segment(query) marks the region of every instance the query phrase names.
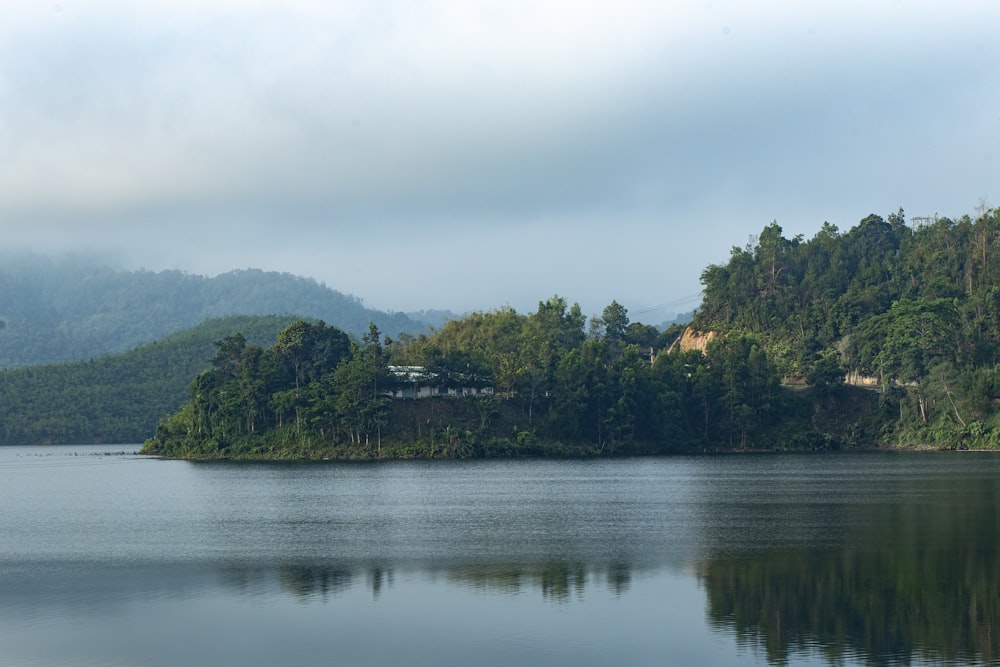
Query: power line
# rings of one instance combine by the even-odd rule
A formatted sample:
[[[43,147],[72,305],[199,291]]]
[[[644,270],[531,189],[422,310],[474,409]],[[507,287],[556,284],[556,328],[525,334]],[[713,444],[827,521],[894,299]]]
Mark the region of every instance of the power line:
[[[674,307],[695,302],[701,298],[701,292],[700,292],[674,300],[666,302],[635,312],[636,315],[644,314],[670,307]]]

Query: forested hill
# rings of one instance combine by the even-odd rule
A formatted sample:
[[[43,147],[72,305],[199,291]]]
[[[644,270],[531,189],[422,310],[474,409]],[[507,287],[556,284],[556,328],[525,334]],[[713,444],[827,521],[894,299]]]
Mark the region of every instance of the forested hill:
[[[258,315],[290,314],[319,319],[361,337],[371,321],[392,336],[402,332],[416,335],[427,331],[427,323],[400,313],[389,313],[367,309],[359,299],[338,292],[314,280],[287,274],[252,269],[232,271],[212,278],[175,271],[119,271],[85,258],[55,260],[34,255],[0,255],[0,320],[7,324],[0,334],[0,369],[88,359],[105,354],[124,351],[198,324],[209,318],[238,314]],[[440,313],[430,313],[437,324]]]
[[[900,400],[899,422],[892,425],[894,442],[1000,446],[1000,415],[995,407],[1000,395],[1000,217],[999,208],[972,218],[905,221],[902,209],[886,219],[871,214],[845,233],[826,223],[812,239],[786,238],[777,222],[770,224],[744,248],[733,247],[728,263],[710,266],[703,272],[704,298],[692,327],[725,335],[737,332],[754,336],[782,376],[832,380],[849,371],[869,377],[883,392],[884,400]]]
[[[198,326],[126,352],[90,360],[55,365],[27,367],[0,371],[0,445],[54,443],[138,443],[153,432],[160,417],[175,411],[188,395],[187,389],[192,377],[209,367],[217,351],[214,342],[236,334],[257,345],[272,345],[280,331],[297,319],[292,316],[230,316],[206,321]]]
[[[352,339],[341,328],[307,320],[271,332],[272,342],[255,342],[241,329],[215,336],[216,355],[200,350],[164,404],[162,361],[143,361],[141,367],[111,369],[108,359],[69,365],[70,374],[48,367],[6,372],[0,385],[0,420],[9,442],[89,440],[150,432],[155,413],[162,417],[145,452],[188,458],[338,458],[657,453],[720,450],[932,445],[944,448],[1000,448],[1000,211],[985,211],[976,219],[939,219],[908,224],[901,210],[885,219],[873,214],[845,233],[826,223],[812,239],[786,238],[774,222],[744,247],[733,248],[728,262],[705,268],[703,304],[690,327],[709,343],[700,351],[673,344],[682,326],[665,331],[629,320],[626,309],[615,301],[588,322],[577,305],[555,295],[529,314],[508,308],[468,314],[422,336],[386,335],[375,321]],[[129,422],[129,432],[90,425],[94,415]],[[843,386],[846,374],[868,376],[877,392]],[[0,336],[6,337],[17,320],[1,312],[10,326]],[[104,402],[118,383],[117,401]],[[64,406],[58,420],[50,406]]]

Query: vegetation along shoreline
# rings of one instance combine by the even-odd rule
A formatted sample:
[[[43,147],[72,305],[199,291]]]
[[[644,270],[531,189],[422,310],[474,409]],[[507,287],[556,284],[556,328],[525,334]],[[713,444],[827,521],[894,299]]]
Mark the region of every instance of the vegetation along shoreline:
[[[555,295],[526,315],[507,307],[454,319],[428,334],[387,338],[373,324],[359,341],[321,322],[298,321],[281,332],[271,348],[249,345],[239,334],[218,341],[212,367],[195,378],[182,409],[162,421],[143,452],[181,458],[270,459],[458,458],[512,456],[603,456],[745,450],[940,449],[993,449],[1000,445],[1000,373],[995,362],[1000,346],[1000,254],[991,249],[1000,229],[997,211],[955,221],[943,218],[920,226],[907,225],[901,210],[885,219],[872,214],[846,233],[826,223],[813,239],[786,238],[774,222],[744,247],[733,247],[728,263],[710,266],[702,273],[703,303],[689,325],[660,329],[630,320],[626,309],[614,301],[589,322],[578,307]],[[846,384],[847,378],[866,378],[867,388]]]
[[[827,223],[810,239],[786,237],[774,222],[741,247],[733,247],[727,262],[709,266],[702,272],[703,302],[687,323],[659,327],[630,320],[627,309],[615,301],[591,318],[561,296],[552,296],[528,314],[506,308],[451,317],[435,328],[385,335],[375,323],[348,331],[310,315],[224,316],[121,353],[61,364],[33,365],[0,371],[0,445],[143,442],[143,454],[198,460],[336,460],[610,456],[738,451],[921,450],[991,450],[1000,448],[1000,309],[1000,215],[993,209],[978,216],[907,223],[901,210],[885,219],[871,214],[846,233]],[[1,335],[22,342],[24,323],[4,313]],[[281,279],[281,291],[317,286]],[[244,276],[264,289],[263,275]]]

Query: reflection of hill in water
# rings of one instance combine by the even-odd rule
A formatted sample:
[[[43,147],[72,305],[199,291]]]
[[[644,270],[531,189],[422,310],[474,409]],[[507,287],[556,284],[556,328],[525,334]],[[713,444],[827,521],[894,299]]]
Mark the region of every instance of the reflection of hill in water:
[[[948,664],[989,662],[1000,656],[1000,628],[996,627],[1000,614],[1000,580],[994,558],[955,560],[930,553],[902,559],[900,554],[844,552],[770,554],[753,560],[708,562],[698,574],[708,596],[709,622],[713,627],[735,635],[739,643],[763,649],[772,664],[787,664],[790,654],[804,648],[818,649],[830,658],[857,655],[874,664],[910,664],[914,656]]]
[[[934,562],[934,556],[901,571],[893,555],[845,551],[812,554],[797,552],[771,555],[750,561],[719,561],[705,564],[699,575],[708,596],[710,622],[715,628],[734,633],[739,642],[763,648],[772,664],[787,664],[789,654],[802,647],[817,647],[830,656],[858,654],[877,664],[909,664],[915,654],[936,662],[987,662],[1000,657],[1000,637],[996,627],[1000,614],[1000,580],[994,560],[955,562],[950,558]]]
[[[708,625],[778,665],[788,664],[796,654],[821,655],[835,663],[910,664],[916,660],[954,664],[987,663],[1000,656],[1000,641],[996,627],[1000,614],[1000,568],[992,543],[951,541],[964,532],[960,524],[949,524],[943,515],[915,524],[905,520],[866,548],[806,550],[788,549],[704,561],[692,571],[705,593]],[[574,606],[593,594],[626,598],[666,571],[618,562],[589,563],[552,560],[535,562],[453,563],[444,567],[410,562],[291,564],[211,563],[176,565],[25,564],[20,572],[8,571],[0,591],[0,619],[28,613],[40,617],[59,612],[68,600],[88,608],[131,608],[138,600],[195,600],[219,594],[265,605],[289,598],[307,605],[351,604],[367,597],[375,602],[392,600],[394,587],[406,593],[414,580],[490,596],[539,596],[544,602]],[[915,530],[931,540],[929,548],[916,548],[900,535]],[[663,599],[661,612],[673,603]]]
[[[704,561],[693,572],[706,596],[707,625],[776,665],[792,664],[798,654],[822,655],[832,664],[985,664],[1000,658],[1000,636],[996,627],[1000,618],[1000,566],[991,543],[947,541],[963,532],[960,526],[949,527],[943,516],[919,524],[924,538],[936,535],[940,540],[921,550],[899,536],[918,527],[903,521],[879,543],[862,548],[775,551]],[[219,594],[263,606],[289,599],[308,605],[349,605],[365,599],[392,605],[413,592],[412,581],[488,596],[528,596],[561,606],[585,603],[591,594],[627,598],[667,571],[616,562],[592,563],[556,561],[454,564],[443,567],[415,563],[229,564],[148,565],[26,564],[17,572],[5,563],[0,596],[0,620],[28,615],[40,618],[63,613],[68,604],[90,609],[131,609],[137,602],[198,600]],[[649,613],[663,613],[673,602],[666,598]]]
[[[7,610],[31,608],[42,613],[49,604],[59,604],[62,599],[93,600],[94,604],[110,607],[137,599],[181,600],[202,597],[214,588],[239,596],[264,601],[279,596],[290,596],[308,603],[332,601],[362,587],[376,599],[391,589],[398,578],[403,577],[445,582],[453,587],[491,594],[519,595],[540,593],[546,601],[564,603],[582,599],[587,590],[607,590],[617,597],[626,594],[638,569],[623,563],[593,564],[551,561],[545,562],[488,564],[480,562],[439,567],[414,564],[376,564],[336,563],[283,565],[195,564],[110,565],[90,563],[0,564],[0,616]]]
[[[916,658],[938,663],[981,664],[1000,660],[1000,561],[997,556],[998,523],[997,482],[987,479],[964,481],[961,491],[962,502],[934,502],[955,480],[926,483],[914,492],[915,502],[852,508],[861,514],[841,547],[814,549],[782,549],[734,558],[709,559],[697,568],[708,599],[708,620],[716,629],[735,634],[739,643],[763,649],[772,664],[787,664],[790,655],[803,648],[818,650],[835,662],[837,658],[854,656],[872,664],[910,664]]]

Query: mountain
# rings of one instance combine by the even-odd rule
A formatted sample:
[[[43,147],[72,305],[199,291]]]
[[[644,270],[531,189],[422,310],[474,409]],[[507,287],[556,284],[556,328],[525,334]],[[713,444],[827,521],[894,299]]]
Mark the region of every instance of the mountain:
[[[696,314],[696,310],[692,310],[684,313],[675,314],[668,317],[669,318],[657,325],[660,330],[665,330],[675,325],[686,325],[692,321]]]
[[[24,254],[0,256],[0,320],[6,325],[0,332],[0,368],[84,360],[105,354],[124,351],[196,325],[210,318],[239,314],[252,315],[289,314],[320,319],[360,338],[373,321],[381,331],[394,337],[402,332],[415,335],[428,331],[428,323],[402,313],[390,313],[369,309],[356,297],[345,295],[309,278],[257,269],[235,270],[212,278],[178,271],[120,271],[84,257],[56,259]],[[443,316],[433,312],[431,319],[436,323]]]
[[[151,436],[161,416],[174,412],[186,398],[192,378],[209,367],[218,350],[213,343],[240,332],[249,344],[269,346],[274,344],[278,332],[297,319],[293,316],[231,316],[209,320],[197,326],[123,353],[57,365],[35,366],[0,371],[0,445],[56,443],[137,443]]]

